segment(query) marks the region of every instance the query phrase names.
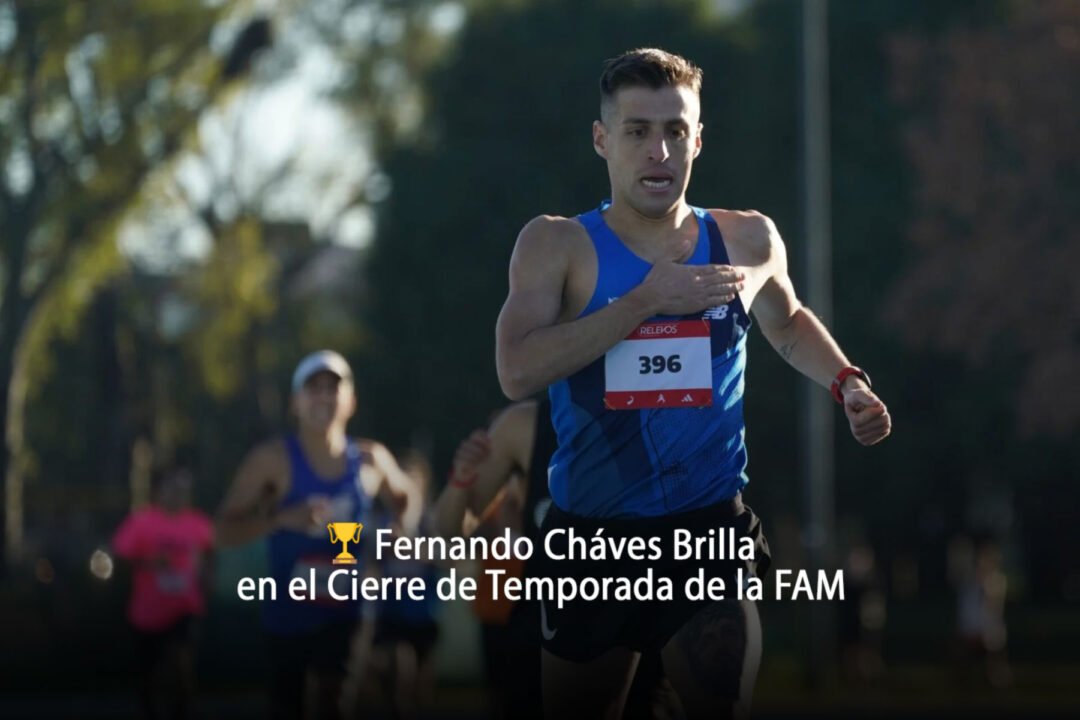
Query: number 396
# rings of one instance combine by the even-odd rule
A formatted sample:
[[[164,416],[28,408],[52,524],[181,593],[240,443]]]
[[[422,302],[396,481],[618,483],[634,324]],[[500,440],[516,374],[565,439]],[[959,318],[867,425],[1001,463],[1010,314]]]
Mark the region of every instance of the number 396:
[[[677,354],[666,357],[662,355],[646,356],[639,356],[640,367],[639,374],[656,374],[666,372],[676,373],[682,370],[680,355]]]

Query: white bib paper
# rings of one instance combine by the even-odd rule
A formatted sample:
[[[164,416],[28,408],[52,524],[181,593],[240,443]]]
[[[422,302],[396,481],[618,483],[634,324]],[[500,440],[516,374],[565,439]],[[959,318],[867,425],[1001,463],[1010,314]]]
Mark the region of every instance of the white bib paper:
[[[612,410],[636,410],[645,408],[704,407],[712,405],[712,367],[710,326],[707,320],[644,323],[605,355],[605,406]]]

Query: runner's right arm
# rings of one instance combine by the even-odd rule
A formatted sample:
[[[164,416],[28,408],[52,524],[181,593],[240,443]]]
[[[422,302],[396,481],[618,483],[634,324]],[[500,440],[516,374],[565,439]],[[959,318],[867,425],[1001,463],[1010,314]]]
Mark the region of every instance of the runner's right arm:
[[[530,221],[520,233],[510,263],[508,296],[498,318],[496,329],[496,365],[502,391],[512,400],[522,400],[550,384],[575,372],[602,355],[652,314],[650,304],[640,293],[631,293],[601,310],[582,318],[559,324],[570,261],[569,237],[559,226],[561,220],[544,216]]]
[[[258,446],[250,452],[241,465],[219,509],[215,525],[215,538],[220,546],[232,546],[250,542],[280,528],[288,528],[304,531],[320,522],[326,498],[311,498],[306,502],[279,510],[276,506],[287,490],[289,480],[288,461],[280,441],[271,441]]]
[[[697,312],[730,301],[741,278],[731,267],[714,265],[687,266],[673,262],[657,262],[641,285],[594,313],[560,323],[571,264],[576,221],[542,215],[526,225],[519,235],[510,264],[508,297],[499,315],[496,330],[496,365],[502,391],[512,400],[521,400],[577,371],[604,354],[650,316],[661,314],[678,315]]]

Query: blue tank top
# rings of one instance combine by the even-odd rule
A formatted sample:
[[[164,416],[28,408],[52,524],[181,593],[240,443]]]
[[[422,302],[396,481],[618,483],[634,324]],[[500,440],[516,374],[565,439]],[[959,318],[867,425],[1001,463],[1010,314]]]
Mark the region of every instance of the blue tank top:
[[[356,565],[333,565],[332,560],[343,549],[340,543],[332,544],[327,527],[313,528],[310,534],[284,529],[273,532],[268,539],[269,570],[277,585],[277,600],[263,603],[263,624],[270,633],[285,635],[308,633],[328,624],[356,619],[359,615],[359,603],[350,601],[335,601],[329,595],[327,579],[334,570],[342,569],[363,571],[363,549],[365,534],[362,530],[359,544],[348,543],[348,551],[361,561]],[[329,499],[331,509],[329,514],[333,521],[366,523],[372,501],[363,491],[360,480],[363,468],[370,460],[354,441],[350,440],[346,450],[346,470],[337,478],[329,480],[319,477],[310,466],[296,437],[290,434],[285,439],[290,466],[291,485],[287,494],[281,499],[279,507],[284,508],[303,502],[314,496],[324,496]],[[309,585],[311,569],[315,571],[316,585],[316,600],[293,601],[288,592],[289,581],[294,577],[302,576]],[[335,590],[339,593],[350,593],[352,576],[336,579]]]
[[[738,296],[730,303],[675,320],[707,321],[711,352],[712,406],[624,410],[611,410],[605,404],[605,357],[601,357],[573,375],[548,387],[558,444],[548,469],[550,494],[560,509],[579,516],[613,518],[650,517],[693,510],[735,497],[748,482],[743,401],[747,330],[752,324]],[[602,215],[610,203],[606,202],[597,209],[577,216],[593,242],[598,261],[596,289],[579,318],[597,311],[642,283],[652,266],[629,249],[607,225]],[[720,231],[711,214],[699,208],[692,208],[699,225],[698,243],[686,264],[730,264]],[[674,319],[658,316],[649,322]]]
[[[435,622],[441,604],[436,593],[436,585],[440,576],[440,569],[432,562],[415,559],[401,560],[392,553],[384,556],[380,566],[381,576],[410,579],[416,577],[423,579],[425,589],[423,600],[415,600],[406,593],[400,600],[392,593],[378,602],[377,617],[394,624],[418,627],[429,625]],[[422,537],[434,535],[430,515],[425,514],[419,525],[418,536]],[[393,516],[388,512],[384,511],[376,514],[378,527],[390,527],[393,522]]]

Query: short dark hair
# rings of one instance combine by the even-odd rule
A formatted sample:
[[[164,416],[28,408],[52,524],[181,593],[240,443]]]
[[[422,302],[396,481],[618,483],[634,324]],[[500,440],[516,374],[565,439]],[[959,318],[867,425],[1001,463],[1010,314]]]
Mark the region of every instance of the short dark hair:
[[[605,61],[600,81],[601,107],[612,99],[618,90],[624,87],[647,87],[654,90],[666,87],[687,87],[696,94],[700,94],[703,73],[701,69],[688,60],[678,55],[657,48],[637,48]]]

